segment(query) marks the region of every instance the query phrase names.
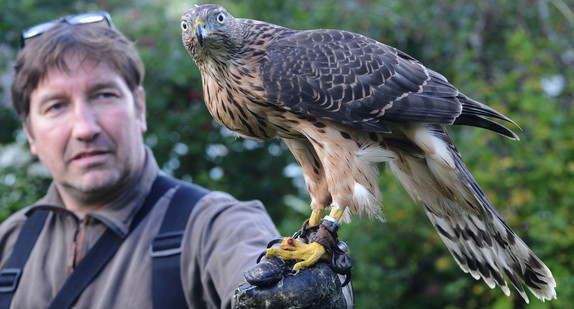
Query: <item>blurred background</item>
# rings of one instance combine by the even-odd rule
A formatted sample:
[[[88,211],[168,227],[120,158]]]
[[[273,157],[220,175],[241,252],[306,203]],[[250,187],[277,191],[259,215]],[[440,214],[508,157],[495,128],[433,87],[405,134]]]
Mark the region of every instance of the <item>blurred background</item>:
[[[529,293],[532,308],[574,308],[574,129],[572,124],[574,96],[574,7],[572,0],[491,0],[477,1],[455,0],[332,0],[326,1],[244,0],[240,1],[212,1],[225,6],[234,17],[259,19],[295,29],[336,28],[361,33],[406,52],[445,76],[461,91],[509,116],[521,126],[520,141],[512,141],[490,132],[472,128],[460,127],[450,129],[469,169],[497,208],[515,231],[551,269],[557,281],[558,300],[542,303]],[[147,69],[144,85],[147,93],[149,130],[144,139],[153,150],[163,170],[177,177],[217,190],[228,191],[240,199],[261,199],[283,235],[291,235],[310,214],[308,196],[300,170],[284,144],[277,140],[259,143],[237,138],[214,122],[203,105],[200,73],[181,43],[180,14],[202,1],[180,0],[142,0],[132,4],[122,0],[81,1],[7,0],[0,2],[0,222],[15,211],[32,203],[44,194],[51,179],[41,164],[31,155],[16,114],[10,107],[10,89],[20,32],[24,28],[66,15],[98,10],[109,11],[116,27],[136,43]],[[525,304],[516,293],[507,298],[498,287],[491,291],[483,281],[476,281],[461,271],[442,242],[419,205],[414,203],[385,166],[381,166],[380,184],[383,192],[387,223],[358,217],[340,229],[339,237],[350,245],[357,308],[526,308]]]

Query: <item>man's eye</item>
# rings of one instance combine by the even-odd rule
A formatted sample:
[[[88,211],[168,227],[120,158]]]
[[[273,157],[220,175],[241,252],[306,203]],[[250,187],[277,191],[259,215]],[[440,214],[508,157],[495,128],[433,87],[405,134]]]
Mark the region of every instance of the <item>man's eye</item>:
[[[108,92],[101,92],[103,93],[99,93],[98,96],[100,98],[110,98],[117,97],[114,93]]]
[[[114,92],[105,91],[103,92],[99,92],[94,95],[93,99],[97,101],[109,101],[118,98],[118,95]]]
[[[57,103],[52,105],[48,108],[51,110],[56,110],[61,109],[63,105],[61,103]]]
[[[62,103],[56,102],[58,103],[53,103],[47,106],[46,108],[46,112],[56,112],[64,107],[64,104]]]

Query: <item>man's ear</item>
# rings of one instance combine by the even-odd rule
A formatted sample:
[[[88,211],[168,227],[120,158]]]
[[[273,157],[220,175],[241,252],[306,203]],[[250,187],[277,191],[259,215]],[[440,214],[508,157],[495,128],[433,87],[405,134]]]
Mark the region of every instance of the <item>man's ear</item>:
[[[146,112],[146,106],[145,91],[143,87],[139,86],[136,90],[134,94],[134,98],[136,101],[137,108],[136,112],[138,112],[138,117],[140,121],[141,125],[141,132],[144,133],[147,131]]]
[[[23,119],[22,121],[22,125],[26,135],[28,141],[30,145],[30,150],[32,154],[37,156],[37,151],[35,145],[35,140],[33,136],[33,134],[30,128],[29,129],[29,124],[27,119]]]

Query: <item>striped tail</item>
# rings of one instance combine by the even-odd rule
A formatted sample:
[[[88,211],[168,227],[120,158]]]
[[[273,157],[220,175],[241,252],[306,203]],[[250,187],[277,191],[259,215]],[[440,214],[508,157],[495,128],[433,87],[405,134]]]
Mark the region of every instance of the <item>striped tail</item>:
[[[528,297],[520,281],[526,285],[534,295],[543,301],[556,298],[556,283],[550,271],[544,264],[512,230],[493,206],[466,168],[455,145],[443,126],[428,126],[420,125],[405,133],[415,145],[395,147],[398,158],[390,163],[390,167],[412,198],[421,203],[425,209],[429,218],[458,264],[465,272],[469,273],[476,279],[482,278],[492,289],[498,284],[507,296],[511,294],[504,275],[528,304]]]

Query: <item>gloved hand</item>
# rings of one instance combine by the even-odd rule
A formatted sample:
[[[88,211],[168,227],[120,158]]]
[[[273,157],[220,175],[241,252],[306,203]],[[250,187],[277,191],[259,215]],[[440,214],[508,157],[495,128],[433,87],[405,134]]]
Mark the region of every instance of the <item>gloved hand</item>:
[[[284,261],[276,256],[263,260],[245,272],[246,282],[238,287],[235,294],[236,308],[336,308],[354,308],[352,285],[351,282],[344,287],[341,286],[346,277],[337,275],[327,264],[320,262],[309,268],[293,273],[292,268],[293,263]]]

